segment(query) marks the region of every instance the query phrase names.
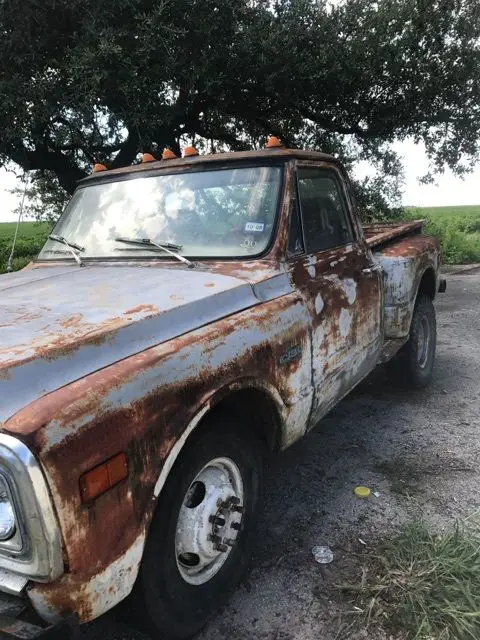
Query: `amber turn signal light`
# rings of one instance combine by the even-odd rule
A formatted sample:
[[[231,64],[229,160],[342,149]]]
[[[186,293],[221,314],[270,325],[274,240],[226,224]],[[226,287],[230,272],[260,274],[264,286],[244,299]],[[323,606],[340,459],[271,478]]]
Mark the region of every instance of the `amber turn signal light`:
[[[148,153],[143,153],[142,156],[142,163],[146,163],[156,161],[156,159],[152,154]]]
[[[122,452],[87,472],[80,477],[80,490],[82,502],[87,503],[92,501],[126,478],[128,475],[128,462],[126,454]]]
[[[192,146],[188,146],[184,148],[183,155],[185,157],[194,156],[198,156],[199,154],[198,150],[194,147]]]
[[[174,159],[178,157],[171,149],[167,148],[165,148],[162,154],[162,159],[165,160]]]
[[[274,136],[270,136],[267,141],[266,148],[284,147],[282,146],[284,146],[278,137]]]
[[[93,168],[93,173],[105,171],[107,170],[107,167],[103,164],[99,163],[95,163],[94,167]]]

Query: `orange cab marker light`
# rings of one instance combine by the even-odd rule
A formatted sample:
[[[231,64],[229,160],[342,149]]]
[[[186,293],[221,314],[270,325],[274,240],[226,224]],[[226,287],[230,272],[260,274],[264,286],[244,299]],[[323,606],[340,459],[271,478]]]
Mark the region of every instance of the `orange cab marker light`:
[[[107,168],[104,164],[100,163],[95,163],[92,173],[100,172],[108,170],[107,169]]]
[[[194,156],[198,156],[199,154],[198,150],[193,146],[188,146],[184,148],[183,155],[185,157]]]
[[[284,147],[282,146],[284,146],[278,137],[274,136],[270,136],[267,141],[266,148]]]
[[[126,478],[128,475],[128,462],[126,454],[122,452],[87,472],[80,477],[80,490],[82,502],[87,503],[92,501]]]
[[[152,154],[148,153],[143,153],[142,156],[142,163],[146,163],[156,161],[156,159]]]
[[[162,154],[162,159],[165,160],[174,159],[178,157],[171,149],[167,148],[165,148]]]

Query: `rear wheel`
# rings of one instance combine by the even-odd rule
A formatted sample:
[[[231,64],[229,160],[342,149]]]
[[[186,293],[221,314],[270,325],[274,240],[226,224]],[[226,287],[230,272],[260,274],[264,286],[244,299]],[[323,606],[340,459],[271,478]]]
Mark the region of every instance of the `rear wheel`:
[[[135,594],[142,618],[148,629],[153,635],[175,640],[189,637],[201,628],[224,601],[232,588],[239,582],[248,564],[254,539],[255,524],[261,488],[262,462],[260,444],[252,435],[217,423],[214,428],[201,435],[176,464],[165,487],[150,530]]]
[[[436,321],[435,310],[432,299],[427,294],[420,294],[417,299],[412,319],[410,336],[408,341],[395,358],[386,364],[387,370],[393,381],[405,387],[416,388],[422,388],[428,385],[432,379],[436,348]]]

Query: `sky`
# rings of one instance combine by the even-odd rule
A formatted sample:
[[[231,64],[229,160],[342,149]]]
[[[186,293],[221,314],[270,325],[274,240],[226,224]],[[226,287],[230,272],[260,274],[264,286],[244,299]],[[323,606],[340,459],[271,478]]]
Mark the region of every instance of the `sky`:
[[[436,184],[423,185],[418,182],[419,178],[427,172],[428,164],[423,145],[415,144],[411,139],[395,144],[395,149],[403,159],[405,174],[405,181],[402,204],[406,206],[442,206],[480,204],[480,163],[476,166],[474,171],[462,180],[447,170],[443,175],[436,176]],[[16,186],[21,186],[13,174],[0,169],[0,222],[11,221],[15,219],[13,211],[18,202],[18,198],[8,192]],[[357,175],[365,175],[370,170],[367,164],[358,167]]]

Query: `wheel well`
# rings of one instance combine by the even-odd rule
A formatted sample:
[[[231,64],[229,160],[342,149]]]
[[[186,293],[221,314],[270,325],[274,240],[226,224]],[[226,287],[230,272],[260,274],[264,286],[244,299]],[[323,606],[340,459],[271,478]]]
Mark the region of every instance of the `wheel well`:
[[[182,456],[184,448],[194,447],[197,440],[209,426],[222,418],[225,422],[225,417],[233,416],[236,422],[246,425],[245,429],[257,436],[266,453],[276,450],[280,448],[281,424],[280,414],[274,401],[266,390],[251,387],[234,391],[224,397],[209,410],[196,420],[192,422],[181,437],[177,440],[165,461],[154,489],[154,495],[158,497],[162,490],[173,467]]]
[[[254,388],[248,388],[232,392],[215,405],[213,409],[205,415],[196,431],[201,432],[202,424],[214,420],[220,415],[233,416],[237,422],[244,424],[246,428],[255,433],[268,451],[273,451],[279,448],[281,430],[280,426],[281,422],[278,410],[273,400],[266,391]]]
[[[432,268],[428,268],[424,273],[420,282],[418,290],[417,296],[421,294],[425,294],[434,299],[436,292],[436,280],[434,271]]]

